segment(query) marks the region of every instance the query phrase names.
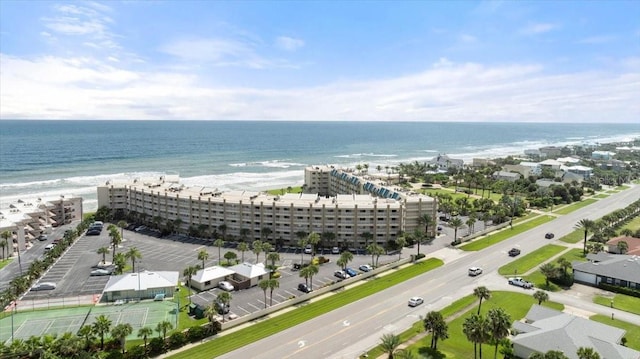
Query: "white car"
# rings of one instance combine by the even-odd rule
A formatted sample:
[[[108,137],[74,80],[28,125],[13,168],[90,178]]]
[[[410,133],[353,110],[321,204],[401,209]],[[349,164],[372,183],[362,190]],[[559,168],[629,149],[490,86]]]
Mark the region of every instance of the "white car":
[[[309,244],[305,246],[304,251],[305,254],[312,254],[312,246]]]
[[[409,306],[414,307],[415,307],[424,303],[424,299],[421,297],[413,297],[409,299],[408,304]]]
[[[50,282],[43,282],[35,285],[31,288],[31,291],[52,290],[56,288],[56,283]]]
[[[359,266],[359,270],[360,270],[364,272],[368,272],[374,269],[368,264],[364,264]]]
[[[478,267],[472,267],[468,269],[468,275],[471,276],[476,276],[482,274],[482,268]]]
[[[95,269],[90,272],[90,276],[107,276],[112,274],[112,271],[107,269],[101,268],[97,268],[99,269]]]
[[[340,254],[340,249],[337,247],[333,247],[331,251],[332,254]]]
[[[227,281],[221,281],[220,283],[219,281],[218,287],[221,289],[229,292],[234,290],[234,286],[230,283]]]

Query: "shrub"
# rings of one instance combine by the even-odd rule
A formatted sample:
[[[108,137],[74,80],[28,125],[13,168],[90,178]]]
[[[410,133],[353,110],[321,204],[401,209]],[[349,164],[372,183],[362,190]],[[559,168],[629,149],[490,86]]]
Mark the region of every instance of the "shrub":
[[[600,283],[598,287],[605,290],[617,293],[619,293],[623,294],[640,298],[640,290],[638,290],[626,287],[621,287],[613,285],[606,284],[604,283]]]
[[[169,338],[169,347],[173,349],[176,349],[181,347],[185,344],[187,343],[187,339],[184,333],[180,332],[174,332]]]
[[[418,260],[422,258],[424,258],[427,256],[423,253],[418,253],[420,254],[416,254],[414,257],[414,260]]]
[[[142,359],[147,357],[143,346],[137,346],[130,348],[126,353],[124,357],[127,359]]]
[[[119,349],[115,349],[108,352],[108,354],[103,358],[108,359],[120,359],[124,358],[124,356]]]
[[[158,337],[153,337],[149,342],[149,346],[148,346],[150,353],[153,356],[164,352],[165,350],[165,343],[163,339]]]
[[[207,336],[207,329],[201,326],[196,326],[189,328],[186,335],[188,341],[193,342],[200,340],[205,337]]]

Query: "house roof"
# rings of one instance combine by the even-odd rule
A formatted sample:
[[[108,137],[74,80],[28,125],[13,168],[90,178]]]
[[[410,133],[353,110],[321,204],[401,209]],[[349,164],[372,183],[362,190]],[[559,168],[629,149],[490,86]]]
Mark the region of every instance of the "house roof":
[[[624,330],[609,326],[604,324],[535,305],[533,305],[526,317],[528,323],[513,324],[521,332],[511,340],[515,344],[534,351],[544,353],[550,350],[558,350],[563,352],[571,359],[577,359],[577,350],[581,347],[590,347],[595,349],[603,358],[637,359],[640,352],[625,347],[616,343],[626,334]]]
[[[208,267],[197,271],[195,275],[194,275],[191,280],[199,283],[203,283],[207,281],[211,281],[211,280],[223,278],[234,273],[234,271],[224,267],[216,266],[211,266],[213,267]]]
[[[632,282],[638,282],[640,275],[640,256],[632,255],[609,255],[609,258],[596,262],[572,262],[573,270],[603,276],[609,277]]]
[[[267,274],[263,263],[253,264],[245,262],[228,268],[233,271],[237,274],[246,278],[255,278]]]
[[[640,255],[640,238],[631,237],[627,236],[620,236],[610,239],[606,244],[609,246],[617,246],[618,243],[622,241],[626,242],[628,246],[628,251],[624,254],[633,255]]]
[[[155,272],[147,271],[136,273],[130,273],[121,275],[111,276],[104,290],[104,292],[134,290],[144,290],[156,288],[172,287],[178,285],[179,272],[175,271],[157,271]]]

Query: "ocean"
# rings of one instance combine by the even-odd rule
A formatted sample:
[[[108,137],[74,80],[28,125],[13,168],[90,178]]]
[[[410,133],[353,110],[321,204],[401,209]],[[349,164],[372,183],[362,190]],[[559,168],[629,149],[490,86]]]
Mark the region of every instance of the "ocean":
[[[356,122],[172,121],[33,121],[1,120],[0,125],[0,208],[20,199],[57,197],[61,195],[83,196],[85,211],[93,211],[97,208],[96,187],[111,179],[133,179],[139,177],[158,177],[163,174],[178,174],[185,185],[201,185],[226,190],[262,190],[302,185],[304,178],[304,167],[309,165],[328,164],[353,167],[358,164],[369,163],[369,172],[375,173],[377,166],[385,167],[416,161],[426,161],[441,153],[470,162],[473,157],[496,158],[547,145],[563,145],[628,141],[640,137],[640,124],[578,124],[520,123]]]

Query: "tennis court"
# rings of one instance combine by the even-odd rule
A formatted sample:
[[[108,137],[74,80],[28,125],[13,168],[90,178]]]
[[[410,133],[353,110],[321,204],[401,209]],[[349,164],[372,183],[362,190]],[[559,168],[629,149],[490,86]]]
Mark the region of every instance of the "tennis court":
[[[98,316],[103,315],[110,319],[112,328],[118,324],[129,323],[134,330],[128,339],[137,339],[137,330],[145,326],[154,329],[161,321],[169,321],[172,325],[176,326],[177,315],[175,303],[171,301],[153,302],[148,302],[130,303],[122,305],[110,305],[90,306],[60,309],[22,312],[15,312],[13,316],[9,316],[0,320],[0,341],[7,342],[11,337],[12,331],[15,339],[27,339],[32,336],[55,335],[60,335],[66,332],[76,333],[84,325],[92,325]]]

